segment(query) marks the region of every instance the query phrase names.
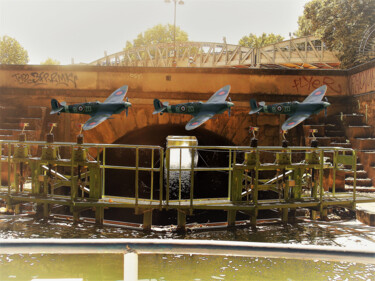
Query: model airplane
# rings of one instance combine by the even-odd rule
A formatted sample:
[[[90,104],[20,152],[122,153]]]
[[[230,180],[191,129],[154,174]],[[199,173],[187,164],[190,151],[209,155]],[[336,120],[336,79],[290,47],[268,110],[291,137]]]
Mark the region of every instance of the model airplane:
[[[210,98],[206,103],[200,102],[202,101],[185,103],[175,105],[171,105],[167,102],[162,103],[158,99],[154,99],[154,104],[155,110],[152,114],[156,114],[160,113],[161,115],[165,112],[170,113],[189,114],[195,116],[186,124],[185,129],[188,130],[192,130],[198,127],[208,120],[212,118],[215,114],[220,114],[228,110],[229,117],[231,109],[234,105],[229,99],[229,102],[225,101],[229,94],[230,88],[229,84],[219,90],[213,95]]]
[[[125,103],[123,100],[126,94],[128,89],[128,85],[125,85],[115,91],[102,103],[98,101],[94,102],[81,103],[72,105],[68,105],[64,102],[60,103],[55,99],[51,99],[52,112],[51,110],[50,114],[71,113],[86,114],[92,117],[83,125],[83,130],[89,130],[95,127],[107,119],[108,119],[114,114],[119,114],[125,110],[127,117],[128,113],[128,109],[132,104],[127,100]]]
[[[314,90],[302,103],[296,101],[276,104],[266,106],[264,102],[257,103],[254,99],[250,100],[250,104],[251,110],[249,114],[259,113],[261,112],[277,114],[286,114],[291,116],[282,124],[282,130],[286,131],[296,126],[303,121],[308,118],[313,114],[318,114],[320,111],[325,110],[325,114],[327,114],[327,108],[331,104],[322,100],[324,96],[327,89],[326,84]]]

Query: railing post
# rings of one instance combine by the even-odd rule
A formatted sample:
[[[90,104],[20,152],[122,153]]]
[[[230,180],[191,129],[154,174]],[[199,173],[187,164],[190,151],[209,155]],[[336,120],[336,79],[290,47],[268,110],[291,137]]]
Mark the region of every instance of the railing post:
[[[323,201],[324,189],[323,185],[324,167],[324,151],[322,148],[320,151],[320,156],[319,175],[319,193],[320,191],[319,198],[319,207],[320,215],[322,218],[323,212]]]
[[[166,153],[166,186],[166,207],[168,210],[169,202],[169,197],[170,179],[170,148],[167,148]]]
[[[353,158],[353,162],[352,169],[354,173],[353,174],[353,200],[352,207],[353,209],[356,208],[356,189],[357,169],[357,154],[355,150],[352,151]]]
[[[163,182],[164,170],[164,149],[162,148],[160,148],[159,153],[160,160],[159,161],[159,194],[160,210],[162,209],[163,205],[163,190],[164,186]]]
[[[139,153],[139,149],[140,148],[136,147],[136,162],[135,179],[135,206],[136,208],[135,213],[137,213],[138,209],[139,185]]]
[[[231,192],[232,176],[232,166],[231,168],[232,160],[232,151],[233,150],[229,149],[229,157],[228,174],[228,198],[230,201]]]
[[[191,170],[190,193],[190,214],[194,213],[193,212],[193,206],[194,188],[194,165],[195,149],[191,149],[191,154],[192,158],[191,165]]]
[[[151,153],[151,179],[150,179],[151,181],[150,186],[151,184],[150,190],[151,188],[150,193],[150,200],[153,200],[154,186],[154,148],[152,148],[151,151],[152,155]]]

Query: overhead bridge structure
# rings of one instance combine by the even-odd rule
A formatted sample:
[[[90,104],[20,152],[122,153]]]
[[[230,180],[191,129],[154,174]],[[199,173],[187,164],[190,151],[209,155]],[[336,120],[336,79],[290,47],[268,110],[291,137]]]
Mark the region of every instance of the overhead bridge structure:
[[[105,53],[104,57],[90,63],[91,65],[112,66],[131,66],[154,67],[237,67],[262,68],[304,68],[313,69],[320,68],[327,69],[338,68],[340,64],[334,53],[326,48],[324,42],[316,37],[310,36],[308,37],[296,38],[260,48],[252,48],[223,43],[197,42],[177,42],[175,48],[173,43],[163,43],[129,49],[109,55]]]

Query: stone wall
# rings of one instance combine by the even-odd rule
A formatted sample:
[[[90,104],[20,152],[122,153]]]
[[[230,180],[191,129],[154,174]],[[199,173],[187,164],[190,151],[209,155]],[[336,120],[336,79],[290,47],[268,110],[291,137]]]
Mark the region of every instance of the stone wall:
[[[260,126],[259,145],[280,145],[280,124],[285,120],[285,116],[261,114],[248,116],[250,97],[271,103],[295,100],[301,101],[314,89],[324,84],[328,86],[327,95],[331,103],[336,105],[329,108],[329,114],[335,114],[352,105],[348,101],[349,91],[346,71],[330,70],[273,70],[224,68],[220,69],[204,68],[157,68],[123,67],[71,66],[1,66],[0,68],[0,106],[15,106],[20,108],[20,115],[24,114],[23,106],[44,106],[49,111],[51,97],[70,104],[95,100],[104,101],[111,92],[125,84],[129,85],[128,97],[132,105],[127,119],[123,113],[85,133],[85,142],[112,143],[131,132],[149,127],[166,124],[182,126],[192,117],[188,116],[165,114],[161,116],[152,115],[154,98],[175,103],[200,100],[205,101],[217,90],[227,84],[231,85],[231,92],[230,96],[235,104],[230,118],[225,113],[203,125],[200,132],[209,131],[226,138],[228,142],[237,145],[248,145],[249,141],[248,126]],[[55,122],[59,125],[55,131],[56,141],[74,141],[79,131],[78,124],[86,121],[88,116],[73,114],[47,115],[47,122]],[[290,131],[291,138],[297,135],[297,128]]]

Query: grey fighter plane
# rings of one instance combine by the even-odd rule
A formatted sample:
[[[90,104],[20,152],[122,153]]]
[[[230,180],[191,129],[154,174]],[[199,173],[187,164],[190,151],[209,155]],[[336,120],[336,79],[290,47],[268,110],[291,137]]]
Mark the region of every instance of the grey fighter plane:
[[[218,90],[215,94],[213,94],[207,102],[204,103],[200,101],[196,102],[192,102],[179,104],[175,105],[171,105],[167,102],[162,103],[159,99],[154,99],[154,106],[155,110],[153,114],[173,113],[182,114],[189,114],[195,116],[186,124],[185,129],[188,130],[192,130],[198,127],[211,118],[216,114],[220,114],[228,110],[229,117],[231,109],[234,105],[231,101],[225,101],[229,94],[230,88],[230,84]]]
[[[131,105],[131,103],[127,101],[123,101],[128,89],[128,85],[125,85],[115,91],[102,103],[98,101],[94,102],[81,103],[72,105],[68,105],[64,102],[59,103],[56,99],[52,99],[51,102],[52,109],[50,113],[51,114],[70,113],[74,113],[90,115],[92,117],[83,125],[83,130],[89,130],[95,127],[107,119],[108,119],[114,114],[119,114],[125,110],[127,117],[128,113],[128,109]]]
[[[317,114],[324,109],[326,115],[327,113],[327,107],[331,105],[326,101],[322,101],[323,98],[327,89],[326,84],[314,90],[301,104],[297,101],[282,103],[277,104],[267,105],[263,102],[257,103],[254,99],[250,100],[250,104],[251,110],[248,114],[261,113],[259,112],[278,114],[286,114],[291,116],[282,124],[282,130],[286,131],[296,126],[308,118],[313,114]]]

